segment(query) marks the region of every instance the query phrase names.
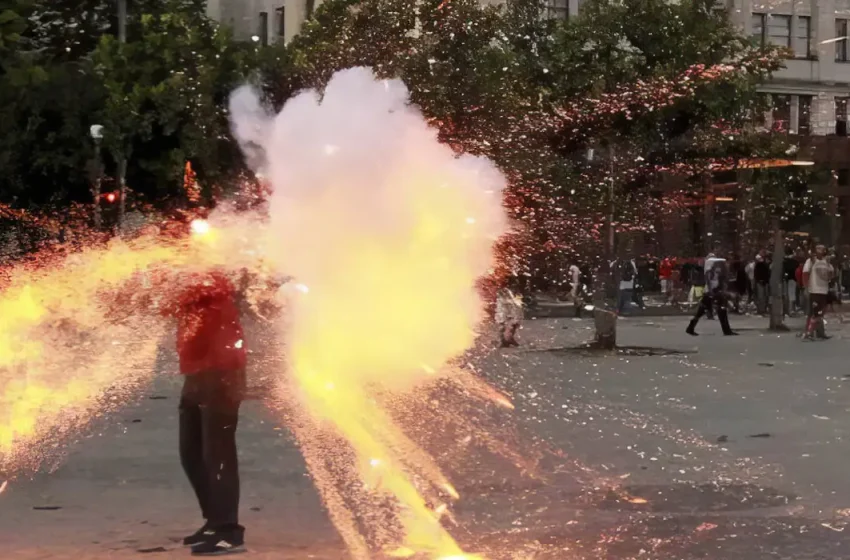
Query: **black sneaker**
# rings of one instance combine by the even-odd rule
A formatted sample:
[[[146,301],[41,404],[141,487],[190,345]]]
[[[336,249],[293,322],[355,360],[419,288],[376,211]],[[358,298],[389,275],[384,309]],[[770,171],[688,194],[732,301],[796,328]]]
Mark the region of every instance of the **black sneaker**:
[[[215,556],[242,553],[247,551],[244,544],[244,539],[241,538],[224,537],[220,538],[214,538],[203,542],[192,547],[192,556]]]
[[[210,539],[215,537],[215,532],[209,529],[206,524],[193,534],[188,536],[183,539],[183,546],[191,547],[205,542]]]

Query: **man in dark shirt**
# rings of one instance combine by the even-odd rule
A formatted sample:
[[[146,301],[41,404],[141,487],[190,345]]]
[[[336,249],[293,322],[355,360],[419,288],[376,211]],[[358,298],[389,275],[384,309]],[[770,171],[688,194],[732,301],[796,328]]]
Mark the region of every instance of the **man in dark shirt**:
[[[798,310],[796,276],[796,271],[799,266],[799,261],[795,258],[792,248],[786,249],[786,255],[783,261],[783,304],[784,314],[790,316]]]
[[[757,311],[760,315],[765,315],[767,312],[768,297],[771,271],[770,265],[766,260],[763,254],[758,254],[756,258],[754,273],[755,290]]]

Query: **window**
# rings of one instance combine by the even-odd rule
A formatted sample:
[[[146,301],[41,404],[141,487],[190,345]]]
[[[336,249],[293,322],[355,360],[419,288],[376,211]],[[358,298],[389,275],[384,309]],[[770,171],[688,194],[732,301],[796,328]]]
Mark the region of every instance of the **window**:
[[[269,16],[268,12],[260,12],[260,16],[259,31],[258,35],[262,46],[268,46],[269,42],[269,35],[268,31],[269,21]]]
[[[285,7],[281,7],[276,9],[278,16],[277,29],[277,33],[279,38],[284,39],[286,30],[285,23],[286,23],[285,16]]]
[[[787,48],[791,46],[791,16],[787,15],[778,15],[770,14],[767,18],[767,41],[774,45]]]
[[[788,132],[790,128],[791,104],[789,95],[779,94],[772,94],[771,98],[773,110],[772,109],[773,130],[779,132]]]
[[[765,31],[765,14],[752,13],[751,22],[751,36],[759,45],[764,45]]]
[[[798,135],[807,135],[811,134],[811,110],[813,97],[810,95],[800,95],[798,98]]]
[[[798,58],[809,58],[811,55],[811,18],[808,16],[798,16],[796,28],[796,37],[797,43],[795,47],[796,52],[795,53]]]
[[[306,0],[305,5],[306,18],[308,19],[312,18],[315,6],[315,0]]]
[[[547,7],[548,16],[553,19],[569,19],[569,0],[548,0]]]
[[[835,19],[835,49],[835,60],[839,62],[848,62],[848,19]]]

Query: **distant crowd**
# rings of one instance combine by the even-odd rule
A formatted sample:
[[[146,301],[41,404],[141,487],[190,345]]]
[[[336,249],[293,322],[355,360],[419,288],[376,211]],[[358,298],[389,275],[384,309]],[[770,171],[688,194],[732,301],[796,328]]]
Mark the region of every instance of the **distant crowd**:
[[[698,302],[706,288],[705,258],[687,258],[665,257],[660,259],[644,258],[630,259],[634,269],[633,276],[632,299],[642,299],[643,293],[660,293],[663,297],[663,303],[673,305],[686,302],[691,303]],[[727,255],[728,277],[727,288],[734,311],[741,312],[752,310],[761,315],[767,314],[772,296],[771,277],[773,266],[772,252],[765,249],[746,259],[734,254]],[[808,308],[805,277],[815,255],[815,249],[786,248],[786,256],[779,262],[784,315],[793,315]],[[832,269],[828,290],[830,303],[840,302],[844,293],[850,293],[850,259],[837,257],[834,250],[826,250],[825,260]],[[620,275],[619,282],[623,281],[623,260],[615,265],[615,272]]]

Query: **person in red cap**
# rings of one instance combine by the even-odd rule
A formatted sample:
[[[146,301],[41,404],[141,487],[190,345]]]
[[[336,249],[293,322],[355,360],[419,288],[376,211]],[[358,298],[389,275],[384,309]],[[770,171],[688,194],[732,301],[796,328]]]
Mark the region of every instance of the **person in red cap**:
[[[191,546],[193,555],[219,555],[244,551],[244,530],[238,520],[240,489],[235,436],[240,405],[243,399],[246,385],[246,350],[235,286],[222,272],[212,271],[187,277],[161,307],[161,313],[177,319],[177,348],[180,372],[185,377],[179,407],[179,446],[182,466],[196,494],[205,523],[198,531],[184,539],[184,545]]]

